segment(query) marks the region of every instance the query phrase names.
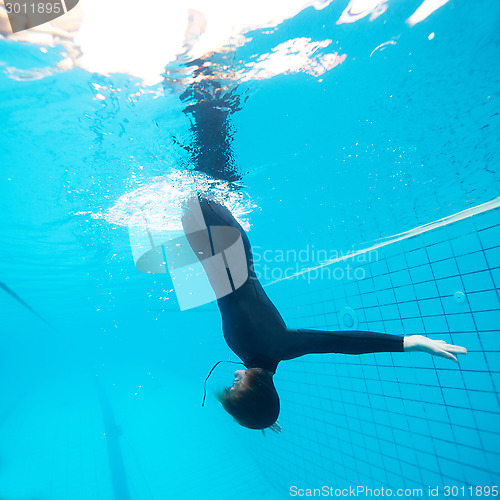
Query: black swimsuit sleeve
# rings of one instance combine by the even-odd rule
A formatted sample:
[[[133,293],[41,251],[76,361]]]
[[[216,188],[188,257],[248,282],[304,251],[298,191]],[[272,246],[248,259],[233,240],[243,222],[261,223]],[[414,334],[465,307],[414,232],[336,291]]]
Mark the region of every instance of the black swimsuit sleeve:
[[[359,331],[321,331],[300,329],[302,330],[287,330],[282,347],[280,355],[281,360],[293,359],[307,354],[318,353],[333,353],[356,354],[383,352],[403,352],[403,341],[404,337],[397,335]]]

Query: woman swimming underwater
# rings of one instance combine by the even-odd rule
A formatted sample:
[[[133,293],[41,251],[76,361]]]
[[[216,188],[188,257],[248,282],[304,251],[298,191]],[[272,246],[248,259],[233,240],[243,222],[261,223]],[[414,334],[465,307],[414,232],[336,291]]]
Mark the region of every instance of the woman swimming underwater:
[[[273,380],[278,364],[283,361],[314,353],[338,353],[351,354],[420,351],[457,361],[456,354],[466,354],[465,348],[418,335],[403,336],[363,331],[337,331],[293,330],[287,328],[283,319],[258,280],[253,265],[251,246],[246,233],[227,208],[212,200],[200,197],[194,197],[188,201],[182,220],[184,231],[191,247],[203,266],[217,298],[218,306],[222,316],[224,338],[230,348],[242,361],[246,369],[236,371],[233,385],[217,395],[226,411],[234,417],[239,424],[250,429],[279,428],[276,424],[280,409],[280,402]],[[225,252],[229,247],[235,249],[240,241],[242,259],[238,260],[236,253]]]
[[[467,353],[465,348],[430,339],[420,335],[402,336],[362,331],[344,331],[334,332],[288,329],[277,309],[266,294],[255,273],[250,243],[245,232],[227,208],[212,200],[200,197],[194,197],[187,201],[182,223],[189,244],[204,268],[213,290],[222,316],[224,337],[229,347],[242,361],[246,369],[236,371],[233,385],[217,395],[224,408],[243,426],[251,429],[280,428],[276,423],[280,409],[280,401],[273,382],[273,377],[280,362],[313,353],[335,353],[356,354],[384,352],[422,351],[457,361],[455,354]],[[234,130],[230,122],[231,115],[237,111],[246,98],[237,92],[237,87],[218,81],[214,74],[218,58],[223,58],[223,66],[229,65],[230,53],[211,55],[207,60],[197,60],[189,63],[198,79],[187,87],[181,98],[186,105],[184,112],[190,119],[193,145],[187,148],[191,156],[190,167],[213,178],[232,182],[241,180],[241,175],[235,163],[231,146]],[[226,252],[228,248],[236,249],[239,243],[242,258],[238,259],[236,253]]]

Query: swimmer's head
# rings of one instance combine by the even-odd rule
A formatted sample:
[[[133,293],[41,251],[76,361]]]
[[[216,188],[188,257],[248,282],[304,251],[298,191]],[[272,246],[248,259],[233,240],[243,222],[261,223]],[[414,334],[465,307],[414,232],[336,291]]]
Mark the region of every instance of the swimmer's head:
[[[278,418],[280,407],[279,397],[274,386],[272,375],[270,372],[260,368],[252,368],[245,370],[239,370],[235,372],[235,379],[232,387],[224,390],[217,395],[217,397],[227,412],[242,426],[252,429],[263,429],[273,426]]]

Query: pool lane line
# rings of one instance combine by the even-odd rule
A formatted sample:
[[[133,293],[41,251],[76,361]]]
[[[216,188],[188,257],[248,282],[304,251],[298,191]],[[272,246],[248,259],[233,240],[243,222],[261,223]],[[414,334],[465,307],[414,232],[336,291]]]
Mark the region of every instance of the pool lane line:
[[[56,329],[46,320],[39,314],[25,301],[16,293],[8,286],[4,283],[0,281],[0,288],[2,289],[9,295],[26,308],[33,314],[49,327],[54,330]]]
[[[284,281],[339,262],[344,261],[369,252],[412,237],[434,230],[452,223],[457,222],[481,213],[500,207],[500,196],[475,207],[472,207],[452,215],[437,220],[398,234],[383,238],[384,241],[366,248],[332,259],[324,261],[313,267],[306,268],[289,276],[284,277],[263,285],[265,287]]]

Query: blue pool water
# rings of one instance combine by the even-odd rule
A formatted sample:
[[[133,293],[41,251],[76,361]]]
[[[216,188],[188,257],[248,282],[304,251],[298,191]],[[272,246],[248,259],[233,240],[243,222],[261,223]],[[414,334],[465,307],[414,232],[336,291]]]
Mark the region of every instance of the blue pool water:
[[[452,0],[412,28],[405,21],[421,1],[393,2],[376,19],[336,24],[348,2],[334,2],[320,10],[309,7],[275,27],[253,30],[231,58],[239,70],[291,39],[332,40],[330,50],[346,58],[321,75],[292,71],[265,78],[246,78],[231,87],[242,108],[230,116],[228,129],[238,187],[193,170],[187,147],[194,141],[185,102],[171,82],[144,85],[138,77],[121,73],[107,76],[79,67],[54,71],[65,49],[0,38],[1,137],[0,346],[0,500],[109,499],[191,499],[288,498],[299,489],[363,487],[377,489],[420,488],[429,497],[429,488],[459,486],[458,497],[472,497],[499,483],[500,288],[500,93],[500,4],[492,0],[465,3]],[[232,423],[211,393],[231,383],[234,365],[221,365],[209,380],[207,404],[201,409],[204,379],[216,360],[237,358],[223,342],[219,312],[215,302],[181,313],[169,275],[140,273],[135,267],[127,225],[144,215],[167,214],[154,221],[157,229],[178,230],[177,202],[190,188],[216,192],[227,199],[249,231],[263,285],[290,327],[336,330],[356,329],[409,335],[418,333],[467,347],[458,364],[422,354],[311,355],[280,364],[275,379],[281,398],[281,433],[250,431]]]

